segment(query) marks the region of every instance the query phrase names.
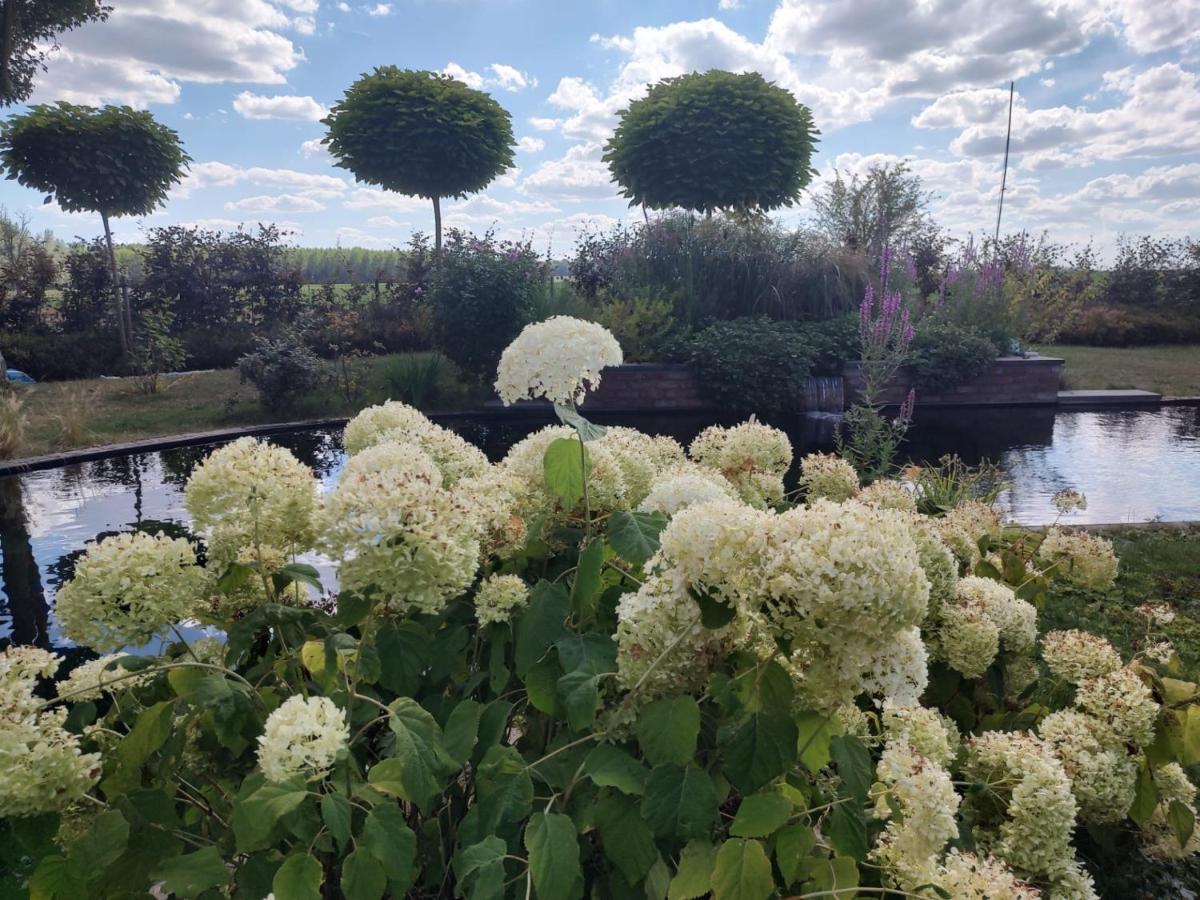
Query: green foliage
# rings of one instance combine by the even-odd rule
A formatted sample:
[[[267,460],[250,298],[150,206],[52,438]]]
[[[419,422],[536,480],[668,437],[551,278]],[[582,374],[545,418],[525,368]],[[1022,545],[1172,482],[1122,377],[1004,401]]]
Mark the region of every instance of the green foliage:
[[[693,339],[688,363],[717,407],[737,412],[771,416],[799,411],[803,405],[814,356],[811,345],[800,335],[764,318],[714,323]]]
[[[984,336],[973,329],[952,323],[926,320],[922,322],[912,345],[909,367],[913,374],[914,385],[919,395],[926,392],[935,393],[948,390],[967,382],[983,373],[999,355],[996,346]]]
[[[97,0],[25,0],[19,4],[7,3],[2,25],[4,55],[0,60],[0,105],[7,106],[27,100],[33,89],[33,80],[37,72],[44,69],[47,56],[57,48],[60,34],[90,22],[104,21],[112,7]]]
[[[814,173],[810,165],[817,134],[808,108],[798,103],[790,92],[765,80],[760,74],[712,70],[669,78],[651,86],[646,96],[633,102],[622,113],[616,130],[605,146],[604,159],[631,205],[659,209],[680,208],[697,211],[732,210],[758,213],[793,204]]]
[[[277,338],[259,338],[254,352],[243,357],[238,362],[238,370],[242,380],[252,382],[258,390],[264,407],[275,412],[290,409],[306,395],[322,383],[325,377],[324,366],[298,336],[288,331]]]
[[[533,301],[544,274],[544,265],[529,245],[495,241],[490,234],[478,238],[451,230],[431,284],[429,302],[437,347],[466,372],[481,380],[493,378],[502,351],[530,320]]]
[[[442,354],[433,352],[408,354],[397,357],[384,368],[382,375],[388,397],[422,409],[438,408],[441,403],[453,402],[459,387],[454,365]]]
[[[177,371],[182,367],[186,359],[186,352],[181,342],[170,333],[174,317],[166,311],[149,310],[142,315],[139,329],[135,336],[134,349],[132,361],[139,386],[143,393],[154,394],[160,390],[160,377],[164,372]]]
[[[673,304],[669,299],[660,297],[636,297],[625,299],[609,297],[605,291],[598,300],[598,304],[589,317],[609,330],[621,345],[626,362],[640,362],[656,360],[677,328]]]
[[[146,215],[158,207],[182,176],[182,170],[190,160],[183,151],[175,131],[155,121],[149,112],[114,106],[99,109],[60,102],[54,105],[38,105],[0,124],[0,160],[8,178],[17,180],[21,185],[51,195],[61,208],[70,212],[95,212],[107,216]]]
[[[1064,343],[1108,347],[1123,347],[1160,344],[1185,344],[1200,341],[1200,314],[1175,314],[1137,308],[1096,305],[1079,311],[1062,326],[1057,338]]]
[[[812,198],[817,228],[833,243],[860,250],[876,258],[886,245],[908,247],[936,228],[928,211],[933,196],[924,190],[920,176],[913,173],[906,161],[894,163],[870,164],[864,174],[854,173],[847,180],[838,169]]]

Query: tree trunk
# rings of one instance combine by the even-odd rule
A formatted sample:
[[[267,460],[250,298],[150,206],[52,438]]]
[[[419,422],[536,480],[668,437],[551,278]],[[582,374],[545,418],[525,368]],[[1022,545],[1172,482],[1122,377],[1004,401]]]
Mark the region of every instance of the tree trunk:
[[[435,252],[440,254],[442,247],[442,221],[440,203],[440,197],[433,197],[432,200],[434,213],[435,231]]]
[[[101,212],[109,260],[111,285],[113,296],[113,310],[119,335],[122,363],[127,365],[129,357],[129,334],[127,328],[127,318],[121,290],[119,286],[115,252],[108,215]]]

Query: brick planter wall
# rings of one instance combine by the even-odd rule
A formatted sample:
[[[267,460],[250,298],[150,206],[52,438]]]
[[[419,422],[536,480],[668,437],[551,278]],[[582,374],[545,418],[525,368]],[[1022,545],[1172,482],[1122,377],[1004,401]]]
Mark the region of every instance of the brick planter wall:
[[[581,408],[585,411],[699,411],[711,409],[712,405],[705,400],[699,384],[690,369],[681,364],[633,363],[603,370],[599,389],[589,395]]]
[[[1063,359],[1048,357],[1001,357],[977,378],[944,392],[917,394],[917,406],[1025,405],[1056,404]],[[888,405],[900,405],[912,386],[911,374],[903,368],[883,393],[882,402]],[[849,362],[844,369],[846,403],[851,404],[859,397],[862,385],[858,362]]]

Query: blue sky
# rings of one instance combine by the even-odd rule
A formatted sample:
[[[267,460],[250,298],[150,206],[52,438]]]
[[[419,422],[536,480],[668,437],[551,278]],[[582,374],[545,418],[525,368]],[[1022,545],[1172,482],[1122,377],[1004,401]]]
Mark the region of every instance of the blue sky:
[[[319,119],[358,75],[379,64],[443,70],[492,93],[510,112],[520,145],[516,167],[481,194],[447,206],[447,223],[532,240],[567,253],[578,230],[632,218],[598,157],[620,109],[658,78],[708,68],[760,71],[812,107],[822,137],[815,163],[824,179],[835,167],[850,173],[877,161],[906,158],[935,194],[937,217],[956,237],[991,230],[999,188],[1008,80],[1018,82],[1005,230],[1024,228],[1109,251],[1121,233],[1187,234],[1200,219],[1200,0],[781,0],[589,0],[371,0],[121,0],[109,21],[68,33],[34,94],[37,102],[127,103],[148,109],[177,130],[194,161],[188,177],[159,213],[118,222],[118,238],[135,241],[157,224],[197,223],[225,229],[261,221],[284,225],[298,244],[388,247],[432,226],[428,203],[358,185],[323,154]],[[66,238],[99,232],[96,217],[67,214],[11,181],[1,183],[0,203]],[[805,219],[806,202],[780,214],[789,224]]]

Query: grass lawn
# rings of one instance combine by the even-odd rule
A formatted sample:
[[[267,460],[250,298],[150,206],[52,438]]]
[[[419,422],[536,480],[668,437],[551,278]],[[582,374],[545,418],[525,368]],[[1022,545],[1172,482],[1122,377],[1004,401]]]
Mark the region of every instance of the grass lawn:
[[[1164,345],[1124,348],[1091,347],[1067,345],[1048,345],[1037,348],[1044,355],[1065,358],[1062,389],[1106,389],[1139,388],[1173,396],[1200,396],[1200,345]]]
[[[40,384],[21,389],[27,419],[24,439],[15,456],[32,456],[57,451],[182,433],[284,421],[350,415],[364,407],[393,397],[426,408],[448,409],[468,405],[468,392],[451,363],[432,354],[397,354],[362,360],[356,375],[360,386],[349,399],[333,382],[301,400],[293,409],[278,412],[262,408],[253,384],[242,384],[234,369],[189,373],[164,379],[157,394],[143,394],[134,379],[98,379]]]

